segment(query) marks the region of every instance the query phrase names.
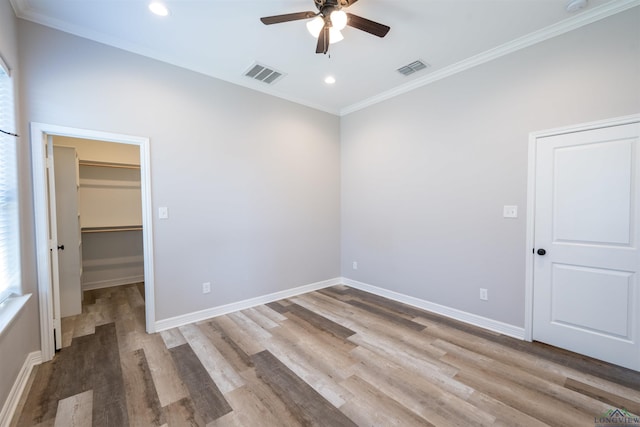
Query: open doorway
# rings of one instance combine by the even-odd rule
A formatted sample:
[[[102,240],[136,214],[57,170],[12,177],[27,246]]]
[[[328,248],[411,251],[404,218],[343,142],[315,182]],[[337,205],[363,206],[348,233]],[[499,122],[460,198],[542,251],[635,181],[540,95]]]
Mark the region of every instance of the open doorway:
[[[75,316],[80,316],[83,293],[89,295],[88,304],[95,303],[96,295],[110,295],[113,286],[126,285],[120,292],[132,296],[149,333],[155,332],[150,185],[148,138],[145,138],[32,123],[31,128],[37,251],[41,326],[42,356],[44,361],[52,359],[55,350],[74,334],[73,328],[85,326],[75,323]],[[60,187],[56,179],[56,168],[61,169],[64,161],[56,159],[56,155],[70,159],[72,170],[67,165],[69,188],[63,203],[55,203]],[[57,217],[66,214],[63,227]],[[75,197],[77,206],[69,202]],[[135,293],[145,298],[136,299]],[[68,244],[60,239],[70,240]]]
[[[139,331],[145,331],[144,288],[144,263],[140,163],[140,148],[136,145],[57,136],[52,136],[55,194],[49,203],[55,203],[57,232],[58,278],[60,331],[55,333],[56,349],[69,346],[73,338],[86,335],[102,324],[126,320]]]

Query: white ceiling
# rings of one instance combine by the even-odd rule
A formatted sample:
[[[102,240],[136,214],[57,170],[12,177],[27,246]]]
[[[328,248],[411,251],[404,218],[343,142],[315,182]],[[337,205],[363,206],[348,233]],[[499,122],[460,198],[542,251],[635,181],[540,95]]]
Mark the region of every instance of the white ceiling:
[[[165,18],[152,15],[147,8],[148,0],[11,0],[17,15],[22,18],[264,92],[335,114],[344,114],[490,59],[640,4],[640,0],[590,0],[587,7],[573,14],[565,10],[567,0],[360,0],[347,10],[352,13],[391,26],[391,31],[383,40],[349,26],[343,32],[345,40],[330,46],[330,55],[315,54],[315,41],[306,30],[305,20],[266,26],[260,22],[259,17],[304,11],[316,11],[313,0],[164,0],[171,13]],[[243,73],[256,61],[284,72],[286,76],[271,86],[248,79]],[[419,58],[432,65],[427,69],[406,78],[395,70]],[[332,87],[323,82],[327,75],[334,75],[337,81]]]

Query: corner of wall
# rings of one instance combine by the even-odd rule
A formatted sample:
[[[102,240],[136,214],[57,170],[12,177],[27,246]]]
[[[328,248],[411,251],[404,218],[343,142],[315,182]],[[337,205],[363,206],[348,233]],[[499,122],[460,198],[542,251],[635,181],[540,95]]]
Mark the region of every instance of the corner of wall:
[[[14,416],[20,400],[27,387],[32,372],[34,367],[42,363],[42,356],[40,351],[36,351],[28,354],[18,375],[0,412],[0,426],[4,427],[9,425]]]

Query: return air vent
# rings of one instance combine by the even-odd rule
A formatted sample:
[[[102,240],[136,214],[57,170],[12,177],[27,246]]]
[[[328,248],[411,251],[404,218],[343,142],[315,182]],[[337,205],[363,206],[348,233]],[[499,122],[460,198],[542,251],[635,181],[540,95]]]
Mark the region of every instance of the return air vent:
[[[396,70],[405,76],[408,76],[414,73],[425,69],[429,67],[429,65],[423,61],[421,60],[417,60],[400,68]]]
[[[268,84],[273,84],[282,78],[285,74],[279,71],[273,69],[264,65],[258,63],[254,63],[245,73],[245,76],[258,81]]]

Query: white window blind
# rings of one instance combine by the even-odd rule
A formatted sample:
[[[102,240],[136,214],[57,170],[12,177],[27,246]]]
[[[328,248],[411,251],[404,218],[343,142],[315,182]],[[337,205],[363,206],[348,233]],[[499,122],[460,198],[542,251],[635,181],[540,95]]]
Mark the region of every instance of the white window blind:
[[[18,220],[17,180],[16,173],[17,167],[16,150],[17,138],[0,132],[0,303],[4,300],[13,292],[19,292],[20,288],[19,230]],[[15,132],[13,88],[12,81],[1,60],[0,63],[0,129],[10,132]]]

